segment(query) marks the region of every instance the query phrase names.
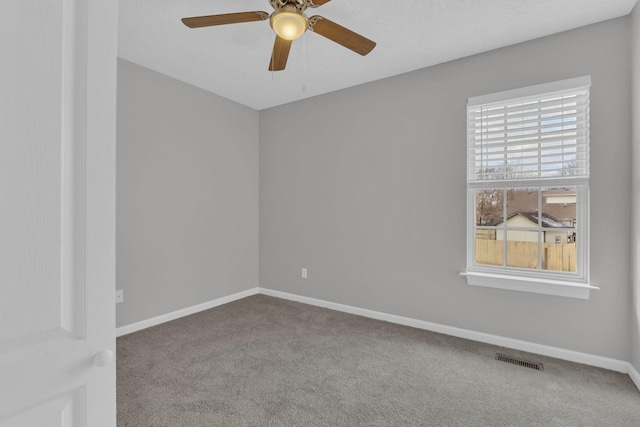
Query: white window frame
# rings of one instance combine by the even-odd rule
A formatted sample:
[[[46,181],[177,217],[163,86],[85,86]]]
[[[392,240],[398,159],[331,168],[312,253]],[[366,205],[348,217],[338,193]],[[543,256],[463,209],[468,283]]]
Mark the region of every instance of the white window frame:
[[[466,277],[467,283],[471,285],[559,296],[588,299],[591,291],[599,288],[589,283],[589,202],[588,157],[585,165],[576,167],[582,169],[577,173],[581,177],[537,178],[496,180],[490,178],[485,181],[480,181],[475,173],[472,179],[470,170],[467,188],[467,269],[461,275]],[[540,189],[564,186],[575,187],[577,200],[576,208],[577,260],[577,272],[556,272],[558,271],[475,264],[476,227],[476,210],[475,191],[483,189],[500,189],[523,188]],[[525,98],[542,97],[552,93],[574,90],[580,88],[587,88],[592,84],[589,76],[581,77],[482,96],[469,98],[469,108],[499,103],[508,103]],[[542,202],[539,196],[538,207],[540,212]],[[587,136],[587,156],[588,154],[588,134]],[[469,131],[469,138],[474,138]],[[473,144],[470,139],[468,147]]]

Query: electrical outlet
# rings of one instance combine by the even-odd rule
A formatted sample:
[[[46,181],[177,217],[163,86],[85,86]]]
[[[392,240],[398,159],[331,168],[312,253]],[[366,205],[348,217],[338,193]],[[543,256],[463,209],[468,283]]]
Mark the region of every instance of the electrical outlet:
[[[301,271],[301,277],[304,279],[306,279],[308,276],[307,268],[302,268]]]
[[[118,303],[122,303],[124,299],[123,292],[123,290],[121,289],[117,290],[116,291],[115,297],[116,301],[116,305]]]

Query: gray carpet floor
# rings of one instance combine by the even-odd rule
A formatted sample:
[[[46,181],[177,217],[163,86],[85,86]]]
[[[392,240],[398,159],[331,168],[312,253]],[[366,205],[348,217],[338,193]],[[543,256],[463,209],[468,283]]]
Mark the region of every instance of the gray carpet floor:
[[[627,375],[541,356],[529,354],[261,295],[256,295],[209,310],[118,338],[117,359],[118,425],[122,427],[171,426],[634,426],[640,426],[640,394]],[[544,364],[544,372],[494,360],[496,351]]]

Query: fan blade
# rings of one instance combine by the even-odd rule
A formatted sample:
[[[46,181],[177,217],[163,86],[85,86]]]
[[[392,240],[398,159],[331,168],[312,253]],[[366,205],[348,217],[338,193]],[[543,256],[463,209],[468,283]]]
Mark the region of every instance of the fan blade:
[[[292,42],[291,40],[286,40],[276,35],[276,39],[274,45],[271,61],[269,67],[269,71],[280,71],[285,69],[289,54]]]
[[[376,43],[348,29],[320,16],[314,16],[309,19],[309,29],[363,56],[368,54],[376,45]]]
[[[187,26],[191,28],[195,28],[230,24],[247,22],[262,21],[269,18],[269,14],[261,11],[255,11],[251,12],[246,12],[225,14],[205,16],[185,18],[181,21]]]
[[[327,3],[332,0],[311,0],[311,4],[308,6],[313,8],[321,6]]]

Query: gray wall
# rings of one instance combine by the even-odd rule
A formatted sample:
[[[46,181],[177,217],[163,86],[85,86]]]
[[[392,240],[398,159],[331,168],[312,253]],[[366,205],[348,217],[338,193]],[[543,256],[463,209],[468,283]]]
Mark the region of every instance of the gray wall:
[[[268,288],[447,325],[624,360],[630,359],[630,178],[630,19],[626,17],[583,28],[260,112],[260,286]],[[591,119],[591,280],[603,289],[582,300],[468,286],[458,273],[465,269],[466,237],[466,103],[468,97],[588,74],[592,76]],[[309,268],[309,279],[300,279],[300,267]]]
[[[117,194],[117,287],[124,290],[125,301],[117,306],[117,325],[121,326],[215,299],[258,286],[258,112],[251,109],[123,60],[118,60]]]
[[[633,257],[631,266],[632,274],[632,285],[631,338],[632,351],[631,362],[635,369],[640,372],[640,261],[640,206],[640,89],[640,5],[637,5],[632,14],[632,58],[633,64],[632,68],[633,114],[632,130],[633,137],[632,148],[633,152],[632,161],[633,165],[632,172],[632,190],[633,216],[632,227],[633,231],[631,244]]]

